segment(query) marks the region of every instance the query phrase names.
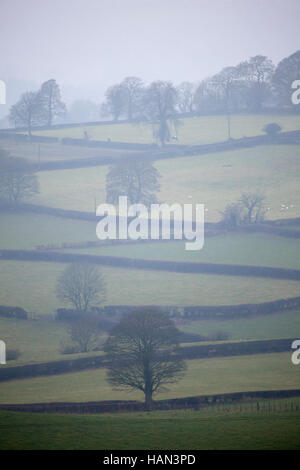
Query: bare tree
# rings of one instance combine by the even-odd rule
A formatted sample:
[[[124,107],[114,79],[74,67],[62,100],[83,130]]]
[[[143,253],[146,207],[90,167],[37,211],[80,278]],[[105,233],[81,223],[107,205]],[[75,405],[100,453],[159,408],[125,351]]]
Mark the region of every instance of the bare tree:
[[[232,139],[231,138],[231,115],[233,108],[237,107],[236,103],[238,100],[240,93],[241,84],[239,68],[230,66],[223,69],[216,75],[211,78],[211,82],[216,88],[218,95],[218,99],[221,104],[221,109],[224,109],[226,111],[227,119],[227,128],[228,140]]]
[[[126,77],[121,83],[120,85],[123,91],[123,98],[125,111],[127,115],[129,121],[131,121],[138,112],[141,105],[141,101],[143,93],[143,82],[140,78],[136,77]]]
[[[174,127],[177,135],[177,129],[179,122],[176,118],[176,111],[177,93],[175,88],[171,82],[167,81],[155,81],[145,90],[143,108],[144,118],[152,123],[153,127],[153,135],[160,143],[162,147],[170,140],[171,136],[170,125]]]
[[[100,337],[99,323],[92,316],[85,315],[85,317],[73,322],[70,328],[70,335],[72,343],[76,345],[78,352],[86,352],[95,350],[99,345],[99,335]]]
[[[167,384],[174,383],[182,377],[185,369],[185,363],[180,357],[178,351],[178,340],[180,332],[175,326],[172,320],[166,314],[149,309],[135,311],[122,319],[119,324],[113,329],[103,348],[109,357],[108,370],[108,381],[115,388],[126,390],[139,390],[144,392],[146,409],[150,409],[152,404],[152,396]]]
[[[118,202],[119,196],[127,196],[129,201],[131,204],[142,203],[147,206],[158,201],[154,193],[161,188],[158,182],[159,174],[158,170],[153,166],[151,162],[133,159],[130,159],[111,166],[106,179],[106,199],[108,203],[117,204]]]
[[[258,223],[264,220],[265,212],[265,207],[264,203],[265,197],[262,193],[258,192],[249,192],[247,193],[242,193],[241,197],[236,203],[228,204],[225,208],[221,213],[222,217],[222,224],[229,229],[235,229],[241,226],[246,225]]]
[[[61,97],[60,90],[59,86],[54,79],[50,79],[42,84],[41,88],[39,93],[43,109],[44,117],[47,126],[51,127],[52,124],[55,117],[63,117],[66,113],[66,105],[61,101]]]
[[[118,121],[120,116],[124,113],[125,109],[125,100],[124,89],[119,83],[108,88],[105,94],[106,100],[101,107],[101,111],[102,115],[111,115],[114,121]]]
[[[242,193],[240,200],[240,203],[245,210],[246,213],[245,218],[246,223],[250,224],[254,223],[258,223],[264,219],[265,211],[264,203],[265,197],[262,193],[258,192],[249,192],[247,193]]]
[[[237,68],[241,76],[243,76],[247,83],[248,87],[248,106],[255,110],[261,109],[264,103],[271,95],[271,82],[274,71],[274,66],[271,60],[264,56],[258,55],[253,57],[252,57],[247,61],[240,63]]]
[[[222,219],[221,224],[226,228],[230,230],[234,230],[238,228],[240,226],[244,224],[243,208],[242,207],[240,203],[231,203],[233,204],[228,204],[222,212],[221,210]]]
[[[292,106],[299,110],[300,110],[300,105],[293,105],[291,99],[291,85],[295,80],[299,80],[300,76],[300,50],[296,51],[296,52],[280,61],[276,69],[272,78],[272,83],[274,88],[280,105],[283,106]]]
[[[36,126],[44,124],[45,120],[43,112],[43,106],[40,93],[38,92],[27,92],[23,94],[18,102],[10,108],[9,119],[17,128],[18,126],[27,128],[28,134],[30,138],[32,134],[32,128]]]
[[[195,94],[197,86],[193,83],[189,82],[183,82],[177,87],[178,103],[178,107],[181,113],[192,113],[194,110],[194,102]]]
[[[63,272],[58,279],[56,286],[56,294],[58,299],[62,301],[73,305],[77,311],[85,312],[95,303],[99,303],[105,299],[105,287],[103,275],[98,268],[92,265],[84,263],[75,263],[69,265]]]
[[[4,150],[0,149],[0,197],[3,202],[12,206],[16,206],[24,199],[31,197],[39,192],[39,186],[37,178],[33,171],[33,167],[23,158],[9,156],[9,153]]]

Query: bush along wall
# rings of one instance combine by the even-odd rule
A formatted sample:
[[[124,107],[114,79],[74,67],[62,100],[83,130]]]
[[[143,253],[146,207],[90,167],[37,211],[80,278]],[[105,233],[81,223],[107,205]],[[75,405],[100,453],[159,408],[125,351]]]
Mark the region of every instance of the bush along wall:
[[[292,297],[294,298],[279,299],[275,301],[253,304],[224,305],[216,306],[161,306],[157,305],[147,306],[131,306],[127,305],[109,306],[104,306],[103,309],[104,314],[108,316],[125,315],[137,309],[144,309],[149,308],[158,310],[168,314],[174,318],[186,318],[191,320],[204,319],[210,319],[214,320],[223,319],[245,318],[258,315],[266,315],[289,310],[295,310],[300,308],[300,297]]]
[[[28,318],[28,314],[23,308],[14,306],[6,306],[0,305],[0,317],[15,318],[23,319],[27,319]]]

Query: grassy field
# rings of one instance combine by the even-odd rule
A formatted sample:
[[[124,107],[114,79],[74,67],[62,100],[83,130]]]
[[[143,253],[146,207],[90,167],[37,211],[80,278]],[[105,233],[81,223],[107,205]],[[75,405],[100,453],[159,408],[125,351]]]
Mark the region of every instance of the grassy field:
[[[244,303],[256,303],[290,297],[299,296],[299,282],[264,278],[173,273],[104,267],[103,271],[107,287],[106,305],[223,305],[228,305]],[[62,306],[57,300],[55,294],[55,285],[58,277],[66,265],[59,263],[8,261],[0,261],[0,268],[0,304],[21,306],[35,315],[51,314],[57,308]]]
[[[97,416],[46,416],[0,412],[0,449],[108,449],[186,449],[299,449],[300,413],[211,413],[203,411],[160,412]],[[300,163],[299,146],[265,146],[213,154],[156,161],[155,165],[161,174],[159,200],[170,203],[205,203],[206,222],[220,220],[220,211],[229,203],[236,201],[243,191],[265,191],[269,219],[300,217],[300,195],[299,191]],[[105,267],[103,271],[107,286],[106,305],[209,305],[255,303],[299,295],[299,282],[256,278],[187,274],[111,268]],[[21,306],[31,313],[32,320],[25,321],[0,318],[0,338],[5,340],[9,349],[20,349],[21,355],[12,365],[70,358],[60,354],[60,344],[68,339],[66,327],[48,318],[60,305],[55,294],[55,283],[65,266],[59,263],[0,261],[0,304]],[[183,380],[156,396],[161,399],[196,395],[256,390],[300,388],[300,368],[291,363],[291,352],[194,360],[188,362],[187,372]],[[186,252],[182,242],[138,244],[75,251],[102,254],[153,259],[265,265],[300,269],[299,241],[257,234],[229,234],[206,239],[204,249],[198,252]],[[0,383],[0,403],[16,403],[126,399],[143,399],[139,392],[129,394],[111,389],[106,380],[106,370],[100,369],[53,376],[11,381]],[[0,248],[31,249],[39,245],[96,241],[95,223],[68,220],[42,215],[1,213]],[[79,169],[42,172],[38,174],[41,193],[31,201],[49,206],[94,212],[95,205],[105,201],[105,181],[108,167],[99,166]],[[227,332],[230,340],[263,339],[296,337],[300,331],[300,314],[298,310],[243,320],[179,322],[178,326],[185,331],[208,335],[220,331]],[[128,152],[37,143],[16,144],[8,141],[3,144],[13,155],[25,157],[34,162],[101,156],[126,156]],[[152,130],[149,126],[119,125],[76,127],[35,133],[39,134],[82,138],[85,129],[92,139],[148,143],[153,142]],[[227,140],[227,124],[225,115],[185,119],[179,130],[179,144],[199,144]],[[232,136],[236,138],[261,134],[263,125],[277,121],[286,131],[300,128],[300,116],[256,115],[232,116]],[[45,316],[43,320],[33,321],[39,315]],[[282,210],[282,204],[290,207]]]
[[[96,232],[96,222],[80,221],[45,215],[29,213],[10,213],[0,213],[1,222],[0,231],[0,247],[3,249],[31,249],[41,245],[46,245],[68,243],[75,243],[85,241],[97,241]]]
[[[211,237],[206,237],[203,249],[198,251],[189,251],[185,250],[185,242],[178,241],[174,242],[159,242],[139,243],[124,245],[111,245],[88,248],[72,249],[65,250],[76,253],[80,253],[138,258],[147,259],[194,262],[204,262],[249,265],[281,267],[287,268],[300,269],[300,260],[298,256],[300,247],[300,241],[296,239],[290,239],[262,234],[257,233],[249,234],[244,234],[228,233],[228,234]]]
[[[200,395],[248,391],[280,389],[297,389],[300,385],[300,367],[291,364],[291,353],[273,353],[256,355],[203,359],[198,359],[187,361],[188,369],[183,379],[179,382],[170,386],[168,390],[157,394],[157,399],[175,398]],[[28,403],[51,402],[78,402],[108,400],[144,400],[141,392],[128,392],[112,390],[106,380],[106,373],[104,369],[96,369],[53,376],[9,381],[0,383],[0,403]]]
[[[158,196],[161,201],[169,203],[204,203],[206,208],[205,221],[216,221],[220,219],[220,213],[228,203],[232,203],[238,199],[243,191],[263,191],[266,197],[266,204],[270,209],[266,215],[271,219],[300,216],[300,195],[298,190],[300,171],[299,146],[260,146],[254,148],[223,152],[213,154],[164,160],[155,162],[156,167],[162,175],[160,180],[161,190]],[[105,201],[105,180],[107,172],[106,166],[68,170],[41,172],[39,176],[41,193],[33,200],[37,203],[60,208],[90,211],[94,211],[95,203],[99,204]],[[289,210],[282,210],[281,204],[288,206]]]
[[[120,124],[87,126],[73,127],[43,131],[34,131],[35,135],[55,136],[60,138],[64,137],[83,138],[84,131],[87,131],[91,139],[105,141],[109,138],[113,141],[145,143],[153,143],[153,138],[152,127],[149,125],[137,125],[125,123]],[[186,118],[181,120],[181,125],[178,131],[179,144],[195,145],[198,144],[210,143],[227,140],[228,136],[227,131],[227,117],[225,116],[205,116],[194,118]],[[232,116],[231,120],[232,138],[238,138],[256,135],[263,133],[262,128],[267,124],[271,122],[276,122],[281,125],[284,131],[296,130],[300,128],[300,121],[299,116],[293,115],[282,115],[278,114],[264,115],[259,114],[245,115],[240,114]]]
[[[293,312],[285,312],[251,318],[228,320],[218,320],[184,321],[178,324],[181,330],[202,335],[210,335],[218,331],[226,332],[230,340],[259,340],[268,339],[289,338],[298,337],[300,334],[300,311]]]
[[[108,242],[106,246],[66,250],[76,253],[81,253],[150,259],[233,264],[260,265],[300,269],[300,260],[298,256],[300,244],[299,240],[273,236],[258,233],[248,234],[238,234],[233,232],[227,234],[205,238],[204,249],[197,251],[186,251],[184,242],[179,241],[173,242],[158,242],[138,243],[126,245],[112,245]],[[31,249],[41,245],[61,245],[65,243],[73,243],[91,241],[97,241],[96,232],[96,222],[89,222],[29,213],[25,214],[1,213],[0,248],[5,249]]]
[[[86,354],[65,355],[61,354],[61,343],[65,344],[70,342],[68,330],[67,326],[52,320],[42,319],[38,321],[24,320],[16,320],[5,318],[0,318],[0,338],[5,341],[9,349],[18,349],[21,354],[17,360],[9,361],[8,366],[73,358],[73,357],[86,356]],[[207,336],[221,331],[228,333],[228,341],[243,340],[291,338],[297,336],[300,331],[300,311],[294,312],[286,312],[247,319],[223,320],[210,320],[194,321],[178,320],[178,328],[184,331]],[[101,341],[105,341],[105,335],[102,335]],[[102,354],[93,352],[89,355]]]
[[[5,318],[0,318],[0,338],[5,341],[8,349],[17,349],[22,354],[15,360],[7,361],[7,367],[13,366],[27,364],[70,359],[81,357],[86,357],[90,355],[102,355],[103,351],[86,353],[80,353],[69,355],[65,355],[61,353],[61,345],[70,344],[69,326],[56,321],[43,319],[42,321],[22,320],[9,319]],[[102,343],[106,337],[104,333],[99,339]]]
[[[0,338],[5,341],[8,349],[18,349],[21,354],[17,360],[9,361],[7,366],[13,366],[26,363],[41,362],[52,360],[56,360],[68,357],[60,354],[60,343],[68,340],[67,328],[58,322],[44,320],[42,321],[20,320],[4,318],[0,318]]]
[[[227,413],[212,414],[204,411],[176,411],[144,413],[75,416],[61,415],[48,415],[7,412],[0,412],[0,449],[26,450],[30,449],[37,450],[101,450],[135,450],[139,449],[150,450],[185,450],[223,450],[227,449],[262,450],[299,450],[300,415],[294,412],[267,414],[268,413],[231,415]]]
[[[100,148],[84,147],[73,145],[63,145],[60,143],[17,142],[12,139],[1,139],[0,146],[8,151],[13,156],[25,158],[30,161],[37,164],[47,161],[55,161],[70,160],[94,157],[109,157],[114,158],[123,156],[129,153],[134,155],[135,151],[130,150],[130,152],[123,150]]]

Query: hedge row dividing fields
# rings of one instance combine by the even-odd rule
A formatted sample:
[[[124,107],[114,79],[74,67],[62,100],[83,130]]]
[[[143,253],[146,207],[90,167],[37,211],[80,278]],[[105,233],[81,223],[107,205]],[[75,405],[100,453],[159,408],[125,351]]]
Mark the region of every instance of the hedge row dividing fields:
[[[123,268],[147,270],[163,271],[183,273],[223,275],[235,276],[258,277],[300,281],[300,270],[293,269],[259,266],[239,265],[215,263],[198,263],[167,261],[151,260],[111,256],[102,256],[53,252],[49,252],[30,250],[0,250],[0,259],[7,260],[46,262],[70,263],[79,262],[97,264],[104,266],[118,267]]]
[[[253,401],[269,399],[286,399],[300,396],[300,390],[296,389],[288,390],[275,390],[255,391],[228,393],[222,394],[204,395],[163,400],[156,400],[153,402],[152,411],[157,410],[194,409],[224,404],[233,404],[248,401]],[[135,412],[144,410],[144,403],[131,400],[112,400],[107,401],[76,403],[67,403],[63,402],[51,403],[6,404],[0,404],[0,409],[8,411],[16,411],[36,413],[82,413],[87,414],[92,413]]]
[[[291,346],[293,339],[279,339],[277,340],[249,341],[216,344],[218,343],[193,346],[185,346],[180,348],[180,355],[183,359],[190,360],[202,358],[207,358],[258,354],[277,353],[291,351]],[[98,355],[89,357],[48,362],[36,364],[10,367],[5,366],[0,369],[0,382],[11,380],[48,375],[54,375],[94,368],[105,368],[107,365],[107,358]]]

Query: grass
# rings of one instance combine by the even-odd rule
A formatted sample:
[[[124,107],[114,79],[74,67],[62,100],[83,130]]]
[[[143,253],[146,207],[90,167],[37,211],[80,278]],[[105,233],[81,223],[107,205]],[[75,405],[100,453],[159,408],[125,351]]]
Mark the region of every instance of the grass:
[[[266,197],[266,203],[270,209],[267,214],[270,219],[300,217],[300,194],[298,190],[300,171],[299,146],[292,146],[261,146],[249,149],[221,152],[213,154],[164,160],[155,162],[155,166],[161,174],[161,190],[158,196],[161,201],[169,203],[203,203],[206,209],[205,216],[205,221],[216,221],[220,219],[220,213],[226,205],[235,201],[239,198],[242,192],[249,191],[263,191]],[[105,201],[105,180],[107,172],[106,166],[67,170],[40,172],[39,177],[41,193],[33,200],[37,203],[44,204],[49,206],[88,211],[94,211],[95,205]],[[289,210],[282,210],[281,204],[288,206]]]
[[[264,316],[258,316],[250,318],[227,320],[209,320],[191,321],[183,320],[177,325],[181,330],[202,335],[210,335],[218,331],[226,332],[229,337],[229,341],[238,340],[261,340],[268,339],[289,338],[298,337],[300,333],[300,311],[293,312],[285,312]]]
[[[185,248],[185,242],[180,241],[172,242],[155,242],[139,243],[124,245],[112,245],[75,249],[68,249],[67,251],[78,253],[148,259],[193,262],[203,262],[233,264],[267,266],[300,269],[300,260],[298,256],[300,245],[300,241],[296,239],[290,239],[257,233],[249,234],[239,234],[234,232],[212,237],[206,237],[203,249],[198,251],[187,251]]]
[[[109,138],[114,141],[145,143],[153,143],[152,127],[149,125],[137,125],[125,123],[120,124],[72,127],[42,131],[34,131],[35,135],[55,136],[60,138],[65,137],[82,138],[85,129],[92,140],[106,140]],[[210,143],[227,140],[228,136],[227,131],[227,116],[205,116],[194,118],[186,118],[181,120],[182,124],[178,130],[179,144],[185,144],[190,145]],[[294,115],[266,114],[251,115],[247,114],[243,115],[232,115],[231,122],[232,138],[238,138],[256,135],[263,133],[262,128],[267,124],[271,122],[276,122],[281,125],[284,131],[297,130],[300,126],[299,116]]]
[[[249,234],[239,234],[235,232],[206,238],[204,248],[198,251],[185,251],[185,242],[156,242],[138,243],[126,245],[113,245],[109,243],[105,246],[77,249],[68,249],[68,251],[79,253],[163,260],[170,260],[194,262],[205,262],[233,264],[260,265],[300,269],[300,260],[298,256],[300,242],[296,239],[289,239],[257,233]],[[89,241],[97,241],[96,232],[96,222],[90,222],[67,219],[45,215],[26,213],[1,213],[0,248],[5,249],[32,249],[40,245],[60,245],[64,243],[73,243]]]
[[[107,289],[106,305],[218,305],[227,304],[256,303],[290,297],[299,296],[299,282],[263,278],[174,273],[105,267],[102,270],[106,281]],[[55,290],[56,280],[66,265],[59,263],[11,261],[0,261],[0,268],[0,304],[7,305],[17,305],[36,315],[52,314],[61,304],[56,300]]]
[[[21,354],[16,360],[11,360],[7,362],[7,367],[20,365],[60,360],[67,360],[80,357],[86,357],[92,355],[103,355],[102,351],[98,352],[80,353],[70,355],[61,354],[61,344],[70,344],[69,326],[53,320],[45,319],[37,321],[31,320],[27,320],[0,318],[0,338],[4,340],[8,349],[18,349]],[[98,339],[103,342],[106,336],[104,335]]]
[[[10,152],[11,155],[18,157],[25,158],[34,163],[42,163],[46,161],[53,161],[72,160],[93,157],[109,157],[113,158],[135,153],[134,151],[130,151],[113,149],[84,147],[73,145],[63,145],[60,143],[48,143],[26,142],[17,142],[13,139],[1,139],[0,146]]]
[[[62,343],[69,343],[70,340],[67,327],[59,322],[43,318],[38,321],[9,319],[0,317],[0,338],[6,342],[8,349],[18,349],[21,354],[18,359],[8,362],[8,366],[66,359],[77,357],[85,357],[87,354],[63,355],[60,351]],[[294,338],[300,330],[300,312],[286,312],[246,319],[224,320],[206,320],[196,321],[178,320],[178,327],[183,331],[194,333],[207,336],[220,331],[228,333],[228,341],[259,340],[285,338]],[[99,353],[93,352],[88,355],[94,355]],[[101,340],[104,341],[104,335]]]
[[[168,387],[170,389],[157,394],[156,399],[178,398],[188,396],[262,390],[298,389],[300,384],[300,367],[291,364],[291,353],[274,353],[265,354],[204,359],[198,359],[187,361],[188,369],[183,379],[179,382]],[[65,374],[10,381],[0,383],[0,403],[28,403],[51,402],[77,402],[111,400],[144,400],[141,392],[128,392],[112,390],[106,380],[106,373],[104,369],[96,369]]]
[[[69,340],[69,336],[67,332],[67,328],[60,323],[48,320],[39,321],[10,319],[6,318],[0,318],[0,336],[5,342],[8,349],[18,349],[22,355],[16,360],[7,362],[7,366],[13,366],[26,363],[43,362],[51,360],[66,359],[71,356],[60,355],[60,343]]]
[[[0,412],[0,449],[25,450],[106,450],[103,456],[99,457],[101,464],[105,456],[109,456],[107,449],[114,450],[210,450],[241,449],[248,450],[290,450],[299,449],[300,415],[294,412],[267,414],[268,413],[229,415],[225,413],[213,414],[201,411],[180,411],[123,414],[70,416],[66,415],[48,415],[7,412]]]
[[[59,245],[63,243],[75,243],[85,241],[97,241],[96,232],[96,223],[92,222],[68,219],[46,215],[27,213],[15,213],[0,213],[1,222],[0,231],[0,247],[3,249],[33,249],[40,245]]]

